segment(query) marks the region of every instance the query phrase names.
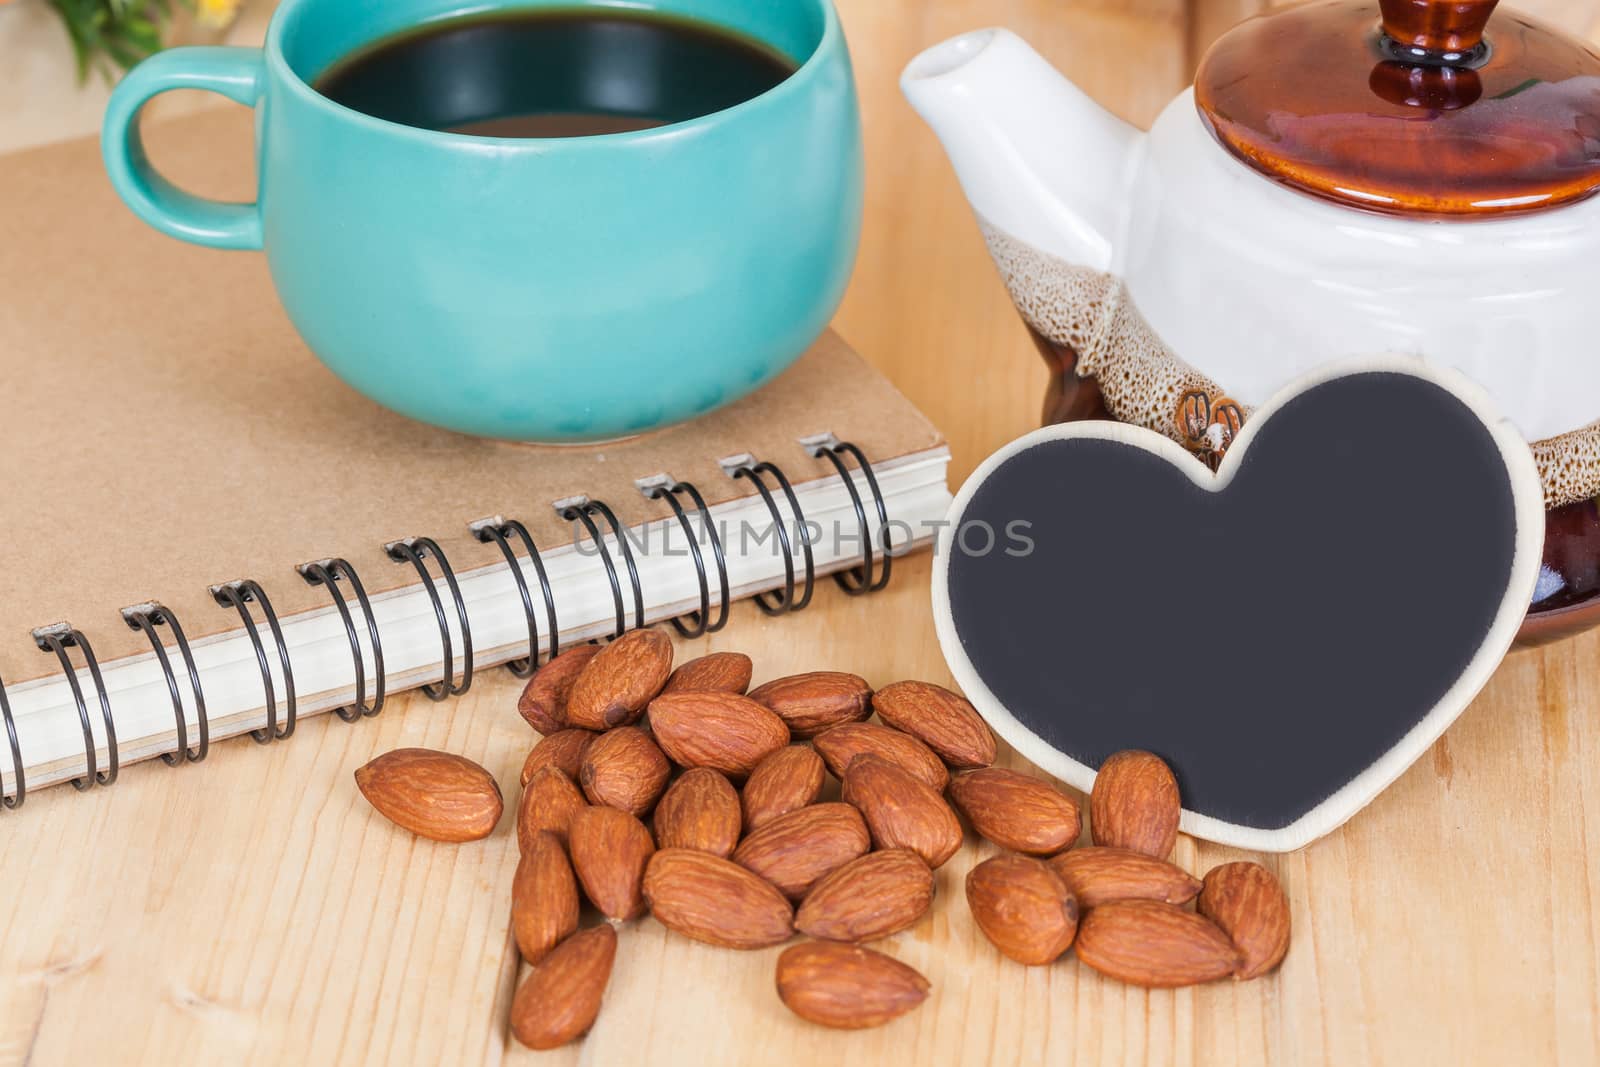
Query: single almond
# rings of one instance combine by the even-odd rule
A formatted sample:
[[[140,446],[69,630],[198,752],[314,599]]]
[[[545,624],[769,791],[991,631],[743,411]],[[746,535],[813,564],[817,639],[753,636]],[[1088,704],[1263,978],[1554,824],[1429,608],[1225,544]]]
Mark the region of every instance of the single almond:
[[[776,972],[778,996],[789,1009],[808,1022],[839,1029],[861,1029],[882,1025],[909,1012],[925,1000],[931,988],[927,979],[914,969],[879,952],[851,944],[826,941],[813,941],[792,946],[779,955]]]
[[[756,701],[735,693],[667,693],[650,703],[650,726],[656,741],[672,760],[683,767],[707,766],[742,780],[763,758],[789,743],[789,730],[775,713]]]
[[[811,747],[803,745],[788,745],[769,754],[754,768],[744,786],[741,795],[744,832],[749,833],[780,816],[814,803],[821,791],[825,775],[823,761]]]
[[[949,781],[949,771],[938,755],[923,742],[903,731],[876,723],[864,722],[844,724],[817,735],[812,743],[833,775],[842,780],[845,771],[855,756],[870,752],[895,763],[921,780],[937,792],[943,792]]]
[[[1052,962],[1070,949],[1079,923],[1078,903],[1062,880],[1043,860],[1003,852],[972,867],[964,882],[970,913],[986,937],[1007,957],[1034,967]]]
[[[521,783],[524,787],[536,771],[545,766],[556,767],[576,782],[580,774],[583,756],[590,742],[599,735],[594,732],[576,728],[564,728],[544,736],[530,751],[524,763],[521,775]]]
[[[809,738],[837,725],[866,719],[871,713],[872,689],[861,677],[843,672],[819,671],[788,676],[767,682],[750,693],[751,698],[767,706],[782,718],[795,738]]]
[[[736,652],[714,652],[686,662],[673,671],[662,692],[728,692],[744,695],[748,689],[753,673],[753,665],[749,656]]]
[[[807,894],[796,913],[795,928],[813,937],[836,941],[861,942],[883,938],[912,926],[930,909],[934,896],[934,873],[917,853],[906,848],[868,853],[825,876]]]
[[[1175,843],[1181,812],[1181,804],[1177,782],[1169,767],[1160,757],[1146,751],[1124,750],[1106,758],[1097,772],[1090,795],[1090,822],[1093,841],[1097,845],[1130,849],[1165,860],[1171,855]]]
[[[601,734],[588,746],[580,770],[580,782],[587,797],[592,804],[615,807],[641,817],[651,809],[661,795],[671,774],[671,764],[648,734],[636,726],[615,728]]]
[[[792,811],[767,823],[744,839],[732,854],[733,861],[763,877],[791,899],[800,899],[824,876],[868,852],[871,847],[870,835],[860,813],[850,804],[834,802],[814,805]]]
[[[989,767],[958,775],[950,782],[949,793],[957,809],[965,815],[977,833],[1002,848],[1030,855],[1047,856],[1069,849],[1077,841],[1081,827],[1078,803],[1043,779],[1003,768]]]
[[[1188,904],[1200,890],[1200,880],[1177,865],[1127,848],[1107,848],[1100,844],[1051,856],[1050,863],[1078,901],[1078,906],[1085,910],[1115,901],[1161,901],[1165,904]]]
[[[566,707],[572,686],[581,671],[600,650],[600,646],[584,644],[570,649],[553,658],[535,672],[525,686],[519,698],[518,709],[523,718],[540,734],[549,735],[567,726]]]
[[[421,748],[402,748],[380,755],[354,772],[358,789],[377,811],[396,824],[422,837],[445,842],[463,842],[485,838],[492,832],[503,811],[503,801],[496,779],[481,765],[458,755]]]
[[[575,876],[560,840],[550,831],[540,831],[527,851],[520,858],[512,883],[511,923],[514,936],[523,958],[530,963],[536,963],[559,943],[577,930],[580,904]]]
[[[778,889],[742,866],[704,851],[677,848],[660,850],[653,856],[645,873],[643,891],[653,916],[669,929],[693,939],[728,948],[753,949],[778,944],[792,936],[792,906]]]
[[[1118,900],[1145,899],[1180,905],[1192,900],[1201,889],[1201,882],[1174,864],[1132,850],[1094,846],[1071,850],[1051,858],[1051,865],[1067,884],[1077,898],[1081,908],[1087,909]]]
[[[601,731],[637,721],[650,701],[661,691],[671,673],[672,659],[672,641],[662,632],[651,629],[631,630],[602,648],[588,662],[572,684],[566,707],[566,724]]]
[[[701,767],[687,771],[669,787],[657,805],[654,816],[654,827],[657,847],[661,849],[676,848],[698,849],[721,857],[730,856],[738,842],[741,829],[741,814],[739,796],[723,774],[711,768]]]
[[[552,765],[537,770],[525,785],[517,812],[517,833],[519,848],[524,854],[528,850],[539,830],[550,830],[564,843],[568,842],[569,830],[573,817],[587,806],[583,793],[561,770]]]
[[[1234,973],[1243,959],[1226,934],[1208,918],[1174,905],[1148,900],[1124,900],[1087,909],[1078,931],[1075,954],[1084,964],[1107,976],[1131,984],[1149,987],[1179,987],[1218,979]]]
[[[957,693],[931,683],[916,681],[901,681],[879,690],[873,695],[873,707],[882,721],[922,740],[953,768],[960,769],[990,766],[996,758],[997,747],[994,735],[971,703]]]
[[[844,800],[860,810],[870,830],[872,840],[879,849],[909,848],[915,851],[933,868],[941,867],[961,846],[963,834],[959,820],[944,799],[916,777],[881,757],[869,753],[856,756],[846,771],[842,791]]]
[[[1289,947],[1291,927],[1288,899],[1277,879],[1265,868],[1253,862],[1239,861],[1221,865],[1207,874],[1196,903],[1197,911],[1217,924],[1241,953],[1241,962],[1235,976],[1246,981],[1268,973],[1281,963]]]
[[[589,901],[607,918],[625,920],[640,916],[644,908],[641,886],[644,870],[655,849],[650,833],[638,818],[622,810],[609,807],[587,807],[574,816],[571,825],[569,846],[573,867]]]
[[[521,1044],[536,1050],[554,1049],[566,1044],[587,1033],[597,1018],[613,966],[617,942],[614,928],[605,923],[573,934],[545,956],[525,978],[513,997],[510,1020],[512,1033]]]

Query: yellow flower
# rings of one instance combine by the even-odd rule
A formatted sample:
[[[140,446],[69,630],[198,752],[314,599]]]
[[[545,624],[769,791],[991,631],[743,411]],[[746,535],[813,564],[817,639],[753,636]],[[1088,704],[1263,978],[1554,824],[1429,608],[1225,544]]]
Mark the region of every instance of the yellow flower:
[[[197,0],[197,21],[202,25],[217,28],[226,27],[232,23],[237,14],[241,0]]]

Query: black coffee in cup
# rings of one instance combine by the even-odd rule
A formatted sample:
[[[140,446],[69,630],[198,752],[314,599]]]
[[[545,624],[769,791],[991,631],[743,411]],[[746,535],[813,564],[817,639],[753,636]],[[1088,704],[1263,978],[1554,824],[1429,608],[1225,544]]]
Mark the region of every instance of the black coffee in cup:
[[[650,11],[583,7],[493,12],[429,23],[376,42],[335,63],[316,80],[315,88],[333,101],[381,119],[430,130],[513,138],[572,137],[640,130],[680,122],[729,108],[775,87],[796,70],[794,62],[771,47],[718,26]]]

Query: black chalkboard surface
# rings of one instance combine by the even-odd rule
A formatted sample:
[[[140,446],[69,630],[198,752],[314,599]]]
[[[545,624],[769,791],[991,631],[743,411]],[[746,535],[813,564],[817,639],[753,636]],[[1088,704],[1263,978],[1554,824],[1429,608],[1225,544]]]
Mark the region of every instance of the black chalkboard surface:
[[[1040,767],[1086,790],[1100,761],[1121,748],[1147,748],[1169,760],[1181,784],[1187,833],[1266,851],[1298,848],[1352,816],[1429,746],[1473,697],[1506,652],[1532,595],[1543,525],[1541,494],[1529,451],[1514,429],[1488,412],[1482,392],[1452,373],[1396,358],[1318,376],[1288,389],[1251,417],[1215,475],[1174,442],[1152,432],[1102,421],[1049,427],[1018,440],[985,463],[959,493],[941,542],[933,589],[941,641],[958,681],[998,732]]]

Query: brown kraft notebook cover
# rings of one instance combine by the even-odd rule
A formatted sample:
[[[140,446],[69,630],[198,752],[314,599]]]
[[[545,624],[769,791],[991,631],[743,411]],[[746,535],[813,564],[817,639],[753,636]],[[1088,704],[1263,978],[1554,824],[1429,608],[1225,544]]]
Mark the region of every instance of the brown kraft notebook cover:
[[[941,435],[891,385],[830,332],[773,384],[702,420],[618,443],[589,447],[543,447],[476,439],[417,423],[375,405],[340,382],[304,347],[275,298],[264,255],[201,249],[160,235],[140,222],[117,200],[102,170],[97,143],[85,139],[0,158],[0,204],[6,204],[7,232],[0,248],[0,364],[6,399],[0,442],[8,473],[0,580],[0,677],[13,692],[29,679],[61,678],[60,663],[36,647],[32,629],[63,620],[87,634],[101,664],[152,653],[149,638],[125,625],[121,608],[157,600],[178,615],[192,642],[239,629],[238,615],[214,601],[209,586],[247,577],[261,581],[281,618],[330,609],[329,591],[302,581],[296,565],[332,556],[347,558],[373,596],[419,583],[416,571],[387,557],[385,543],[412,536],[434,537],[458,575],[505,563],[498,547],[475,540],[467,524],[491,515],[521,519],[541,549],[572,544],[574,534],[552,504],[579,495],[610,502],[625,526],[671,517],[664,502],[645,500],[636,481],[661,472],[697,485],[713,507],[755,495],[749,479],[733,479],[718,461],[741,453],[776,462],[796,485],[838,475],[798,442],[826,432],[855,444],[879,467],[904,457],[944,454]],[[241,200],[252,197],[248,113],[231,109],[155,125],[146,134],[156,163],[199,191]],[[62,765],[37,783],[82,772],[81,744],[76,767]]]

